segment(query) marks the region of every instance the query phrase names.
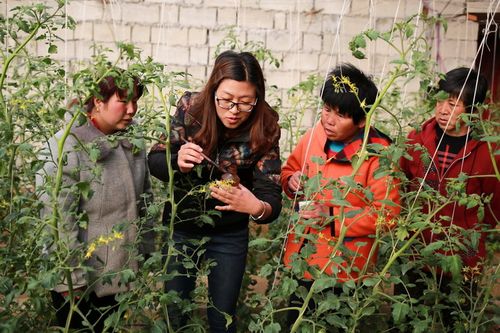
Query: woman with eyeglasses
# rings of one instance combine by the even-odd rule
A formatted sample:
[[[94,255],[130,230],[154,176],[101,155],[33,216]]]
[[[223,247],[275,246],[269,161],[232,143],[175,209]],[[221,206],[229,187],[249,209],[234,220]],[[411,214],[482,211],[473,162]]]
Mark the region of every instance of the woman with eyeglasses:
[[[158,144],[153,147],[149,155],[149,165],[152,175],[163,181],[170,181],[166,164],[170,162],[174,170],[176,212],[172,218],[172,206],[167,202],[163,216],[163,222],[173,233],[174,249],[172,257],[168,255],[168,273],[172,273],[165,285],[166,291],[177,291],[180,297],[188,302],[192,299],[191,291],[195,289],[197,273],[204,262],[209,264],[208,282],[209,294],[207,313],[211,332],[236,332],[235,310],[244,272],[248,246],[248,226],[250,220],[259,224],[271,222],[277,218],[281,210],[281,193],[279,176],[281,167],[279,144],[280,131],[277,114],[265,101],[265,85],[262,69],[252,53],[227,51],[218,56],[208,82],[199,93],[186,92],[181,98],[171,122],[170,142],[171,156],[168,162],[164,145]],[[169,319],[174,328],[179,328],[188,323],[187,315],[181,315],[181,308],[170,306]],[[230,183],[219,180],[229,174],[240,181]],[[209,195],[202,190],[208,183]]]

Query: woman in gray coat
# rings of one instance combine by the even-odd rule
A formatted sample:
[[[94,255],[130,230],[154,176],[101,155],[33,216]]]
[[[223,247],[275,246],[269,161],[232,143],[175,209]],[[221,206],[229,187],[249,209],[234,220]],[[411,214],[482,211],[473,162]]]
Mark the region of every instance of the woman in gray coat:
[[[145,214],[145,209],[152,196],[145,151],[133,146],[125,134],[137,111],[137,101],[143,93],[143,87],[136,78],[121,70],[113,70],[111,75],[104,77],[98,84],[94,95],[83,104],[89,118],[83,126],[72,128],[63,145],[62,188],[54,194],[50,190],[58,173],[58,145],[64,135],[62,130],[49,140],[44,158],[46,162],[37,183],[48,190],[41,196],[45,204],[43,215],[52,221],[48,247],[52,256],[59,256],[72,274],[69,282],[68,273],[62,274],[59,282],[51,293],[59,325],[65,327],[69,314],[72,328],[82,328],[82,318],[70,310],[69,296],[78,300],[79,311],[87,316],[85,320],[94,326],[94,331],[101,331],[105,317],[96,308],[116,305],[114,294],[128,290],[132,287],[120,272],[126,269],[136,271],[138,264],[135,258],[138,251],[142,253],[152,253],[153,239],[152,226],[148,223],[138,223]],[[132,246],[142,237],[139,248]]]

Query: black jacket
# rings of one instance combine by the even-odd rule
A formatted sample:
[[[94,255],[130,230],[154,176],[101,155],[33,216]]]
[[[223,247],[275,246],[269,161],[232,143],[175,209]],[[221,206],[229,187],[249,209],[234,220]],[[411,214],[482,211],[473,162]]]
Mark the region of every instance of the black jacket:
[[[221,172],[204,161],[200,166],[196,166],[191,172],[185,174],[178,171],[177,154],[186,137],[192,137],[199,128],[192,120],[188,113],[192,94],[187,91],[179,101],[175,115],[171,118],[171,130],[170,137],[171,155],[170,162],[174,170],[174,196],[177,207],[174,223],[174,229],[197,234],[207,234],[240,230],[248,227],[249,215],[232,211],[215,211],[214,206],[224,204],[217,200],[210,198],[207,185],[212,181],[220,179]],[[268,223],[274,220],[279,216],[281,209],[281,195],[280,178],[281,164],[279,152],[279,133],[276,137],[275,145],[264,154],[255,155],[250,148],[248,132],[220,143],[214,156],[209,156],[216,162],[228,161],[237,166],[237,173],[240,179],[240,183],[250,190],[256,197],[270,204],[272,208],[272,214],[266,219],[257,223]],[[164,145],[158,144],[152,147],[148,157],[149,168],[152,175],[165,182],[169,181],[165,148]],[[163,215],[163,221],[165,225],[170,225],[171,207],[167,201]]]

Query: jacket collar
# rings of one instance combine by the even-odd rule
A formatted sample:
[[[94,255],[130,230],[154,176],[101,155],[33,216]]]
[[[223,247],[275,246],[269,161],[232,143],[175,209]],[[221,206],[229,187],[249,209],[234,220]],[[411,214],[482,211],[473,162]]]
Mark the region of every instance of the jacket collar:
[[[99,130],[88,120],[85,124],[74,129],[72,131],[83,145],[93,144],[95,148],[99,149],[99,154],[96,161],[100,161],[105,160],[114,149],[119,145],[128,150],[131,150],[133,146],[128,139],[118,136],[113,140],[114,135],[106,135]]]
[[[424,146],[428,148],[430,154],[433,155],[437,149],[437,145],[436,143],[437,137],[436,130],[436,126],[438,126],[437,122],[434,117],[425,122],[422,126],[421,136]],[[480,143],[480,142],[472,138],[469,132],[469,137],[464,148],[459,152],[459,155],[465,155],[469,153],[477,147]],[[465,152],[462,151],[465,149]]]
[[[340,151],[333,157],[328,161],[333,161],[343,163],[351,163],[352,159],[357,153],[361,147],[363,142],[365,128],[363,126],[358,132],[352,140],[344,146],[344,148]],[[368,144],[376,143],[381,145],[387,146],[391,143],[391,139],[387,136],[373,127],[370,127],[368,134]],[[319,121],[316,129],[318,137],[322,146],[325,147],[328,139],[325,133],[324,127],[322,125]]]

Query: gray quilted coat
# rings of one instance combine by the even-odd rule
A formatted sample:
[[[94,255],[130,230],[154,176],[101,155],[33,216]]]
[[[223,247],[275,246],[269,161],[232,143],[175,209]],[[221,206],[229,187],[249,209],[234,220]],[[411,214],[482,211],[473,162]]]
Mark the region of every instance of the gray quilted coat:
[[[140,224],[138,219],[144,215],[147,204],[152,200],[151,187],[147,165],[145,150],[134,147],[127,139],[116,137],[112,140],[98,130],[92,124],[88,123],[82,126],[72,129],[64,144],[65,163],[63,167],[63,186],[55,206],[50,198],[50,186],[57,171],[57,140],[62,136],[62,131],[50,139],[42,157],[46,160],[43,170],[37,176],[37,184],[47,190],[42,192],[41,198],[45,204],[42,215],[50,219],[57,210],[58,233],[60,240],[68,250],[65,255],[65,261],[73,268],[72,275],[73,288],[85,287],[90,288],[100,297],[125,291],[131,288],[131,283],[119,283],[121,270],[135,271],[139,268],[134,256],[138,251],[144,254],[154,251],[154,234],[152,230],[152,221]],[[53,289],[60,292],[68,290],[67,282],[61,276],[60,283]],[[54,247],[53,238],[49,237],[47,247],[52,256]],[[142,234],[142,241],[136,242],[138,234]]]

